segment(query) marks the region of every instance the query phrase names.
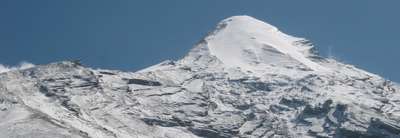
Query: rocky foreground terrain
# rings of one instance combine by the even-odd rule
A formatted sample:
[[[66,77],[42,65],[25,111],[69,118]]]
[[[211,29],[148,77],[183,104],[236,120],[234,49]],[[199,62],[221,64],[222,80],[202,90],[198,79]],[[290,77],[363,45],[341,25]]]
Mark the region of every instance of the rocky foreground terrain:
[[[304,39],[287,35],[279,31],[276,27],[248,16],[234,16],[219,23],[215,30],[203,39],[182,59],[175,61],[167,61],[136,72],[127,72],[111,70],[94,69],[82,66],[77,62],[59,62],[46,65],[40,65],[27,69],[10,71],[0,74],[0,138],[30,138],[144,138],[193,138],[197,137],[216,138],[304,138],[312,137],[329,138],[400,138],[400,86],[379,76],[340,62],[318,56],[311,43]]]

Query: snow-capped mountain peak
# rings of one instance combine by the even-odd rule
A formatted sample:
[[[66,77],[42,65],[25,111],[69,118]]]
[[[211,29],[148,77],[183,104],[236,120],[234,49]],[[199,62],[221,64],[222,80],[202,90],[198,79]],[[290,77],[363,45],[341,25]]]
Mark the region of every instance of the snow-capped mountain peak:
[[[67,137],[86,138],[263,138],[321,138],[400,138],[400,86],[385,79],[352,66],[317,56],[308,41],[284,34],[273,26],[248,16],[235,16],[222,21],[217,28],[192,49],[186,57],[177,61],[168,60],[137,72],[127,72],[89,68],[81,65],[78,61],[54,63],[0,73],[0,137],[63,138]]]
[[[195,55],[199,53],[207,54],[215,58],[227,67],[238,67],[245,70],[254,71],[264,70],[269,65],[294,66],[303,66],[314,71],[323,72],[329,71],[329,69],[309,59],[309,50],[313,47],[308,45],[299,43],[306,40],[300,38],[294,37],[283,33],[274,26],[249,16],[234,16],[229,18],[228,18],[219,23],[215,30],[211,33],[196,47],[192,50],[190,54]]]

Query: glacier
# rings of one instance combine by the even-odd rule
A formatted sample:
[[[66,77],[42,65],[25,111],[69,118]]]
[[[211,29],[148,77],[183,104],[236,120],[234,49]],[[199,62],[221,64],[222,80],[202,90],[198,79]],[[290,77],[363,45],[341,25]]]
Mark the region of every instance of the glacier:
[[[233,16],[222,21],[185,56],[178,60],[167,60],[158,64],[135,72],[101,69],[86,67],[75,61],[65,61],[12,70],[0,73],[0,137],[65,138],[190,138],[204,137],[209,138],[317,138],[400,138],[400,85],[353,66],[319,56],[311,42],[303,38],[287,35],[274,26],[249,16]]]

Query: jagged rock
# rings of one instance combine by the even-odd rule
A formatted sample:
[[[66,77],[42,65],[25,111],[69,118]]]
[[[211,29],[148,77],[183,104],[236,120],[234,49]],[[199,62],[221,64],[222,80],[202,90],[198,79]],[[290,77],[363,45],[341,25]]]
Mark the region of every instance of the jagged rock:
[[[140,79],[126,79],[128,84],[136,84],[140,85],[155,86],[160,86],[163,85],[159,82],[146,80]]]

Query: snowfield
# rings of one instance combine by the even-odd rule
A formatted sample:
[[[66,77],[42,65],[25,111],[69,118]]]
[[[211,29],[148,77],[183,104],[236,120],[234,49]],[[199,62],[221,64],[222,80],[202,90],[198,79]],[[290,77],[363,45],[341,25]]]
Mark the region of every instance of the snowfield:
[[[76,62],[67,61],[12,70],[0,74],[0,137],[63,138],[67,137],[98,138],[195,138],[199,137],[214,138],[311,138],[315,137],[340,138],[400,138],[400,86],[379,76],[340,62],[318,56],[309,40],[288,35],[271,25],[248,16],[234,16],[220,22],[215,30],[198,43],[185,57],[176,61],[168,60],[137,72],[126,72],[111,70],[94,69],[83,66]]]

